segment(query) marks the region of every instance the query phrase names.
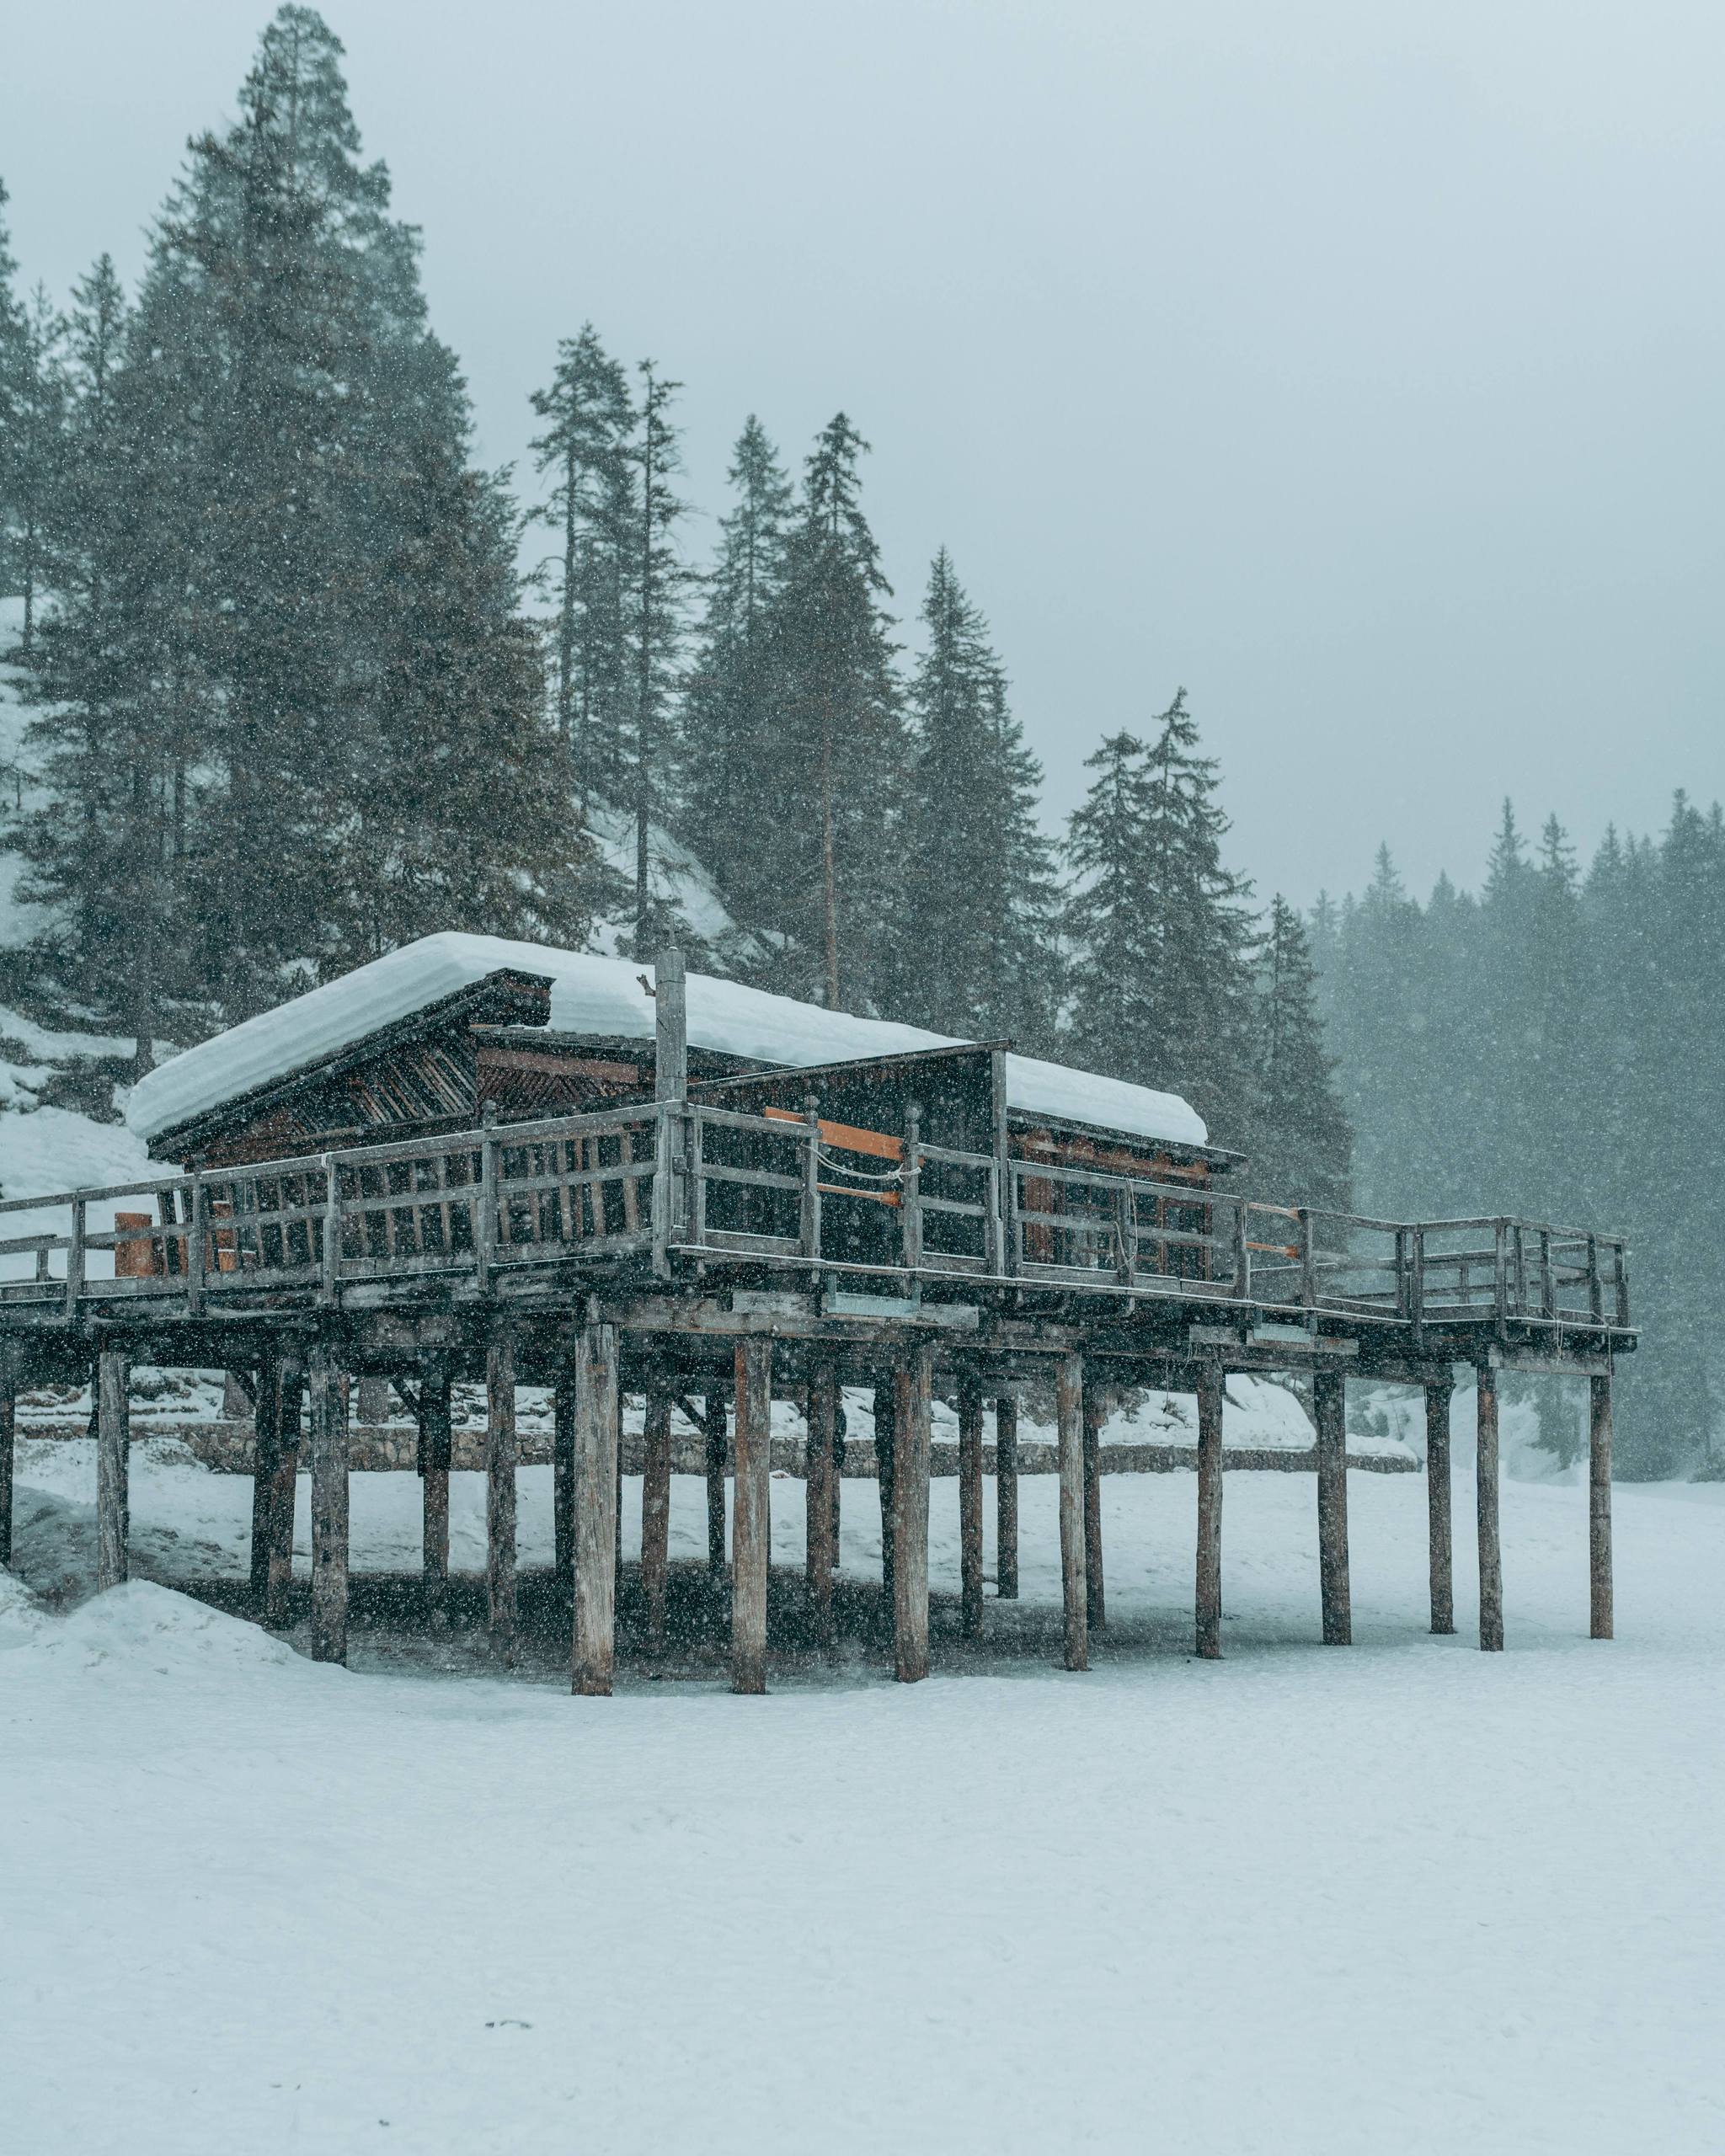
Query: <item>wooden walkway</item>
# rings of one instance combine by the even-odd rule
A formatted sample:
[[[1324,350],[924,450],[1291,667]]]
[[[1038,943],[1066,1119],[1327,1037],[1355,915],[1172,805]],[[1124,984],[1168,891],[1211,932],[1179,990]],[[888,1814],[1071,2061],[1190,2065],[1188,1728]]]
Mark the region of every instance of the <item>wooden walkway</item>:
[[[1244,1196],[1012,1155],[961,1152],[922,1142],[913,1117],[894,1161],[862,1172],[814,1116],[754,1115],[679,1099],[0,1204],[0,1253],[20,1274],[0,1287],[0,1557],[9,1549],[13,1406],[19,1386],[98,1373],[100,1578],[124,1578],[127,1368],[133,1362],[248,1372],[258,1404],[254,1581],[261,1612],[283,1607],[304,1402],[312,1486],[314,1652],[345,1654],[348,1375],[392,1375],[417,1403],[428,1601],[446,1583],[450,1384],[482,1375],[488,1385],[488,1610],[502,1652],[514,1630],[515,1384],[555,1386],[558,1574],[571,1588],[574,1689],[608,1691],[614,1666],[619,1390],[644,1393],[648,1412],[644,1574],[661,1621],[672,1405],[701,1397],[712,1529],[721,1562],[730,1481],[733,1684],[745,1692],[764,1685],[771,1399],[795,1397],[809,1422],[809,1598],[817,1633],[830,1624],[839,1387],[875,1386],[885,1562],[899,1675],[912,1680],[927,1669],[928,1406],[935,1387],[958,1398],[966,1630],[981,1627],[982,1421],[993,1403],[1002,1594],[1016,1591],[1016,1389],[1039,1379],[1056,1396],[1066,1661],[1084,1667],[1089,1628],[1103,1622],[1099,1429],[1110,1390],[1155,1385],[1197,1394],[1200,1506],[1194,1612],[1199,1652],[1220,1652],[1222,1383],[1231,1370],[1305,1370],[1313,1384],[1325,1640],[1349,1637],[1343,1399],[1347,1377],[1423,1385],[1430,1435],[1433,1629],[1452,1630],[1447,1422],[1456,1364],[1471,1365],[1479,1396],[1482,1646],[1503,1644],[1501,1571],[1497,1555],[1496,1385],[1504,1369],[1573,1374],[1592,1385],[1594,1632],[1610,1636],[1610,1389],[1615,1358],[1635,1347],[1622,1239],[1510,1218],[1400,1223],[1260,1203]],[[47,1214],[54,1224],[5,1237],[6,1216]]]

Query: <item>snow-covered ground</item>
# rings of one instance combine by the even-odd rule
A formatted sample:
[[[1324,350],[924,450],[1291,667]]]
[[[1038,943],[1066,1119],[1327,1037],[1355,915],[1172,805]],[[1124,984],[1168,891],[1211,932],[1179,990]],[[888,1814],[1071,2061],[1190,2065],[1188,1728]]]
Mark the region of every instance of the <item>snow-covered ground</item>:
[[[88,1601],[89,1448],[28,1441],[21,1447],[19,1568],[55,1605],[1,1579],[0,2142],[24,2152],[724,2150],[1062,2150],[1717,2152],[1725,2143],[1718,2000],[1724,1972],[1725,1487],[1619,1489],[1617,1642],[1586,1640],[1585,1490],[1576,1480],[1505,1484],[1509,1652],[1484,1658],[1471,1643],[1471,1488],[1457,1478],[1458,1638],[1425,1635],[1423,1479],[1353,1476],[1354,1648],[1318,1646],[1314,1499],[1309,1476],[1244,1473],[1226,1491],[1226,1659],[1201,1665],[1188,1654],[1194,1477],[1122,1476],[1105,1484],[1109,1624],[1086,1676],[1060,1670],[1053,1478],[1024,1483],[1024,1599],[987,1607],[989,1641],[967,1652],[951,1636],[958,1542],[953,1484],[934,1492],[935,1677],[918,1688],[891,1684],[879,1641],[855,1637],[835,1664],[781,1654],[766,1700],[732,1699],[710,1662],[654,1683],[635,1660],[611,1701],[571,1700],[550,1646],[503,1676],[461,1630],[434,1646],[362,1621],[344,1671],[148,1580]],[[243,1565],[249,1484],[189,1466],[160,1438],[136,1453],[132,1526],[138,1570],[169,1580],[232,1574]],[[355,1478],[355,1551],[362,1567],[412,1562],[418,1484],[392,1474]],[[859,1606],[879,1544],[873,1486],[846,1482],[845,1568]],[[523,1556],[549,1557],[548,1473],[523,1473]],[[694,1561],[703,1546],[699,1483],[676,1479],[673,1555]],[[775,1479],[775,1561],[797,1564],[802,1485]],[[478,1563],[479,1478],[456,1477],[455,1559]]]

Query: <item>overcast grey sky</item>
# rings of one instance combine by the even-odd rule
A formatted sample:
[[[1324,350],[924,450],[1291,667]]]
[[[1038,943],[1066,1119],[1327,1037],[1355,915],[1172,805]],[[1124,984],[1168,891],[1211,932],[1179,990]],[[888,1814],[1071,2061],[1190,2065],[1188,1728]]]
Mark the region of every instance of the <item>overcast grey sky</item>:
[[[520,458],[556,340],[590,317],[620,356],[651,355],[683,382],[691,497],[718,510],[729,442],[753,408],[792,459],[841,405],[873,440],[868,500],[908,627],[932,549],[945,542],[993,625],[1057,817],[1082,790],[1081,760],[1105,729],[1143,726],[1183,682],[1225,771],[1238,864],[1300,899],[1363,883],[1383,835],[1421,890],[1442,867],[1474,881],[1505,791],[1532,826],[1552,807],[1589,846],[1608,821],[1657,829],[1676,785],[1709,800],[1725,789],[1720,515],[1725,8],[1696,4],[1263,0],[1234,5],[632,0],[632,4],[329,0],[367,152],[388,160],[399,214],[422,225],[433,320],[466,364],[487,462]],[[63,0],[10,9],[0,34],[0,157],[23,272],[60,291],[105,246],[131,275],[187,135],[228,115],[270,0]]]

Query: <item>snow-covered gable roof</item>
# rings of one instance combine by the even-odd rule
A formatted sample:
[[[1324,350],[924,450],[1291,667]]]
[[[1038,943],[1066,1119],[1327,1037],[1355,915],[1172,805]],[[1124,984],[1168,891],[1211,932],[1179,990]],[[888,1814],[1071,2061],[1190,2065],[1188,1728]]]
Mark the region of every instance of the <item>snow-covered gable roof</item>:
[[[505,970],[549,979],[551,985],[549,1025],[556,1032],[650,1042],[654,1033],[654,1006],[641,983],[653,970],[631,961],[474,934],[442,933],[404,946],[175,1056],[138,1082],[126,1106],[128,1125],[147,1141],[257,1091],[315,1068],[377,1033]],[[689,974],[686,983],[688,1041],[692,1046],[770,1065],[803,1067],[963,1044],[917,1027],[836,1011],[708,975]],[[1008,1104],[1012,1110],[1184,1146],[1206,1144],[1206,1126],[1186,1102],[1173,1095],[1009,1053],[1005,1060]]]

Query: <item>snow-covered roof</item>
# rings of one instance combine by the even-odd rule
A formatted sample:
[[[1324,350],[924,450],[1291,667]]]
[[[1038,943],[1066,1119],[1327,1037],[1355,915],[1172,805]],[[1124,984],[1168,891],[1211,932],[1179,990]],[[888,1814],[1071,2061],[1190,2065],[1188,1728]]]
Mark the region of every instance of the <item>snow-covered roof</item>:
[[[323,1063],[376,1033],[507,969],[550,979],[550,1027],[577,1034],[651,1041],[655,1009],[641,981],[653,969],[633,962],[491,937],[444,932],[401,947],[174,1057],[138,1082],[126,1106],[128,1125],[147,1140]],[[915,1027],[836,1011],[714,977],[690,973],[686,980],[687,1035],[691,1046],[768,1065],[801,1067],[963,1044]],[[1179,1097],[1011,1053],[1005,1058],[1008,1105],[1015,1111],[1178,1145],[1204,1145],[1206,1125]]]

